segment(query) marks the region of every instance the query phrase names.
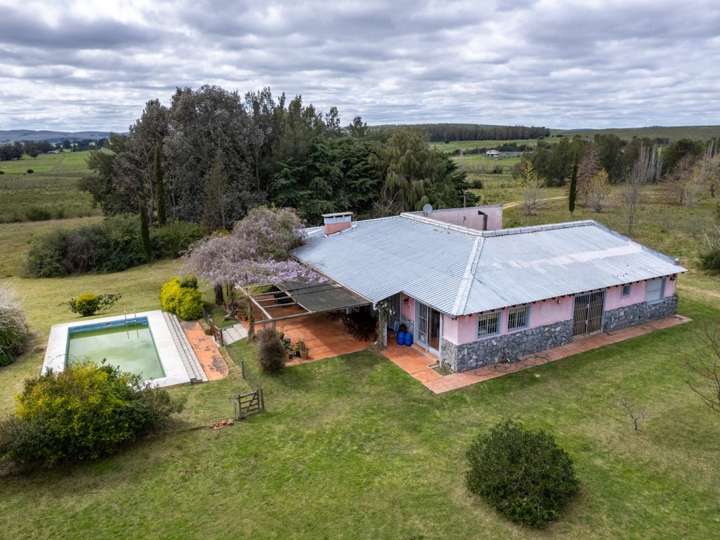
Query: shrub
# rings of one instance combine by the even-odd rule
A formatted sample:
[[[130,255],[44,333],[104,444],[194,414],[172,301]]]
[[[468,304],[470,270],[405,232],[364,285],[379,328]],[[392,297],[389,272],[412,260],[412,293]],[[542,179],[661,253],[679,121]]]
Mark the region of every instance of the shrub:
[[[143,384],[139,376],[120,372],[118,368],[107,365],[82,364],[70,367],[60,374],[49,373],[26,381],[23,392],[18,396],[15,416],[0,423],[0,456],[18,465],[48,467],[65,462],[91,460],[114,453],[125,445],[161,427],[172,414],[182,409],[181,404],[173,400],[166,391],[149,387]]]
[[[31,221],[43,221],[52,219],[52,215],[51,212],[43,208],[37,207],[31,207],[25,212],[25,216],[26,220]]]
[[[199,290],[194,288],[181,287],[179,296],[177,301],[177,305],[175,314],[182,320],[196,320],[202,317],[203,313],[203,307],[202,296]]]
[[[180,281],[180,286],[185,288],[198,289],[198,281],[196,276],[192,275],[182,276],[182,278]]]
[[[161,287],[160,296],[160,303],[163,310],[176,314],[180,318],[184,320],[194,320],[203,316],[203,305],[201,292],[197,288],[197,280],[186,281],[190,286],[183,286],[183,282],[178,278],[173,278],[167,282]]]
[[[475,179],[470,182],[470,186],[475,189],[483,189],[483,184],[482,180],[479,179]]]
[[[711,249],[707,251],[700,256],[700,260],[701,266],[704,270],[711,272],[720,272],[720,247],[715,249]]]
[[[53,231],[34,240],[26,260],[26,270],[32,277],[55,277],[88,272],[116,272],[148,262],[142,243],[139,221],[136,216],[113,216],[98,224],[86,226],[71,230]],[[183,250],[201,234],[199,227],[191,224],[173,224],[150,232],[155,257],[173,257]]]
[[[34,172],[34,170],[32,169],[27,169],[27,174],[33,174]]]
[[[26,320],[21,308],[14,295],[7,289],[0,289],[0,366],[8,365],[14,361],[16,357],[23,353],[27,344],[29,336],[29,331]]]
[[[262,370],[267,373],[275,373],[281,370],[284,366],[287,359],[287,351],[279,333],[271,328],[266,328],[258,333],[258,357]]]
[[[119,294],[105,294],[97,295],[90,293],[85,293],[80,295],[76,298],[72,298],[68,303],[71,311],[82,316],[90,316],[98,312],[112,307],[121,297]]]
[[[368,307],[363,307],[352,311],[343,315],[343,321],[344,325],[350,334],[357,339],[366,340],[370,340],[375,336],[377,319],[372,310]]]
[[[207,232],[204,226],[193,223],[177,221],[151,230],[151,240],[156,258],[175,258],[183,254],[191,245],[204,237]]]
[[[580,490],[571,459],[567,453],[558,446],[551,435],[542,431],[530,431],[511,421],[506,421],[495,426],[488,433],[480,435],[471,446],[467,454],[470,467],[466,477],[469,490],[483,498],[498,511],[514,522],[533,527],[541,527],[556,519],[564,508]]]

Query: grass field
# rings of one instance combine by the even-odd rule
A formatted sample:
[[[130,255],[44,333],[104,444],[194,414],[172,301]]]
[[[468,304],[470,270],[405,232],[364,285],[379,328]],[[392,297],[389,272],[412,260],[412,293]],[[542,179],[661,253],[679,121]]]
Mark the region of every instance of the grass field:
[[[35,158],[25,156],[22,160],[0,162],[0,169],[4,174],[0,175],[0,223],[56,218],[78,217],[99,214],[98,210],[93,208],[91,196],[85,192],[81,192],[77,187],[78,180],[87,173],[86,161],[88,152],[64,152],[60,154],[43,154]],[[33,174],[27,173],[32,168]]]
[[[533,147],[537,145],[537,139],[516,139],[514,140],[473,140],[442,142],[436,142],[430,143],[432,147],[447,153],[455,152],[455,150],[466,150],[478,148],[492,148],[507,144],[525,145]]]
[[[661,187],[647,188],[634,237],[680,258],[692,270],[680,279],[680,312],[692,318],[693,322],[437,397],[382,357],[370,351],[290,368],[274,378],[259,374],[252,347],[243,341],[228,348],[234,360],[245,359],[251,382],[241,379],[236,365],[224,381],[171,389],[172,393],[187,400],[185,410],[170,430],[106,460],[20,477],[0,477],[0,537],[15,538],[427,538],[713,538],[720,527],[720,469],[717,464],[720,417],[709,410],[687,386],[686,358],[707,352],[701,337],[704,326],[720,321],[720,279],[700,272],[695,264],[704,232],[713,222],[714,206],[708,201],[692,209],[666,204]],[[564,517],[545,531],[535,532],[512,525],[466,492],[463,479],[465,450],[474,435],[507,416],[551,431],[574,458],[583,491]],[[34,334],[32,350],[15,363],[0,369],[0,417],[10,412],[24,379],[38,373],[50,325],[75,318],[63,303],[82,291],[121,293],[123,298],[110,314],[157,309],[160,283],[179,272],[179,261],[164,261],[119,273],[52,279],[29,279],[18,276],[29,241],[35,234],[61,226],[76,226],[99,219],[90,217],[53,222],[0,224],[0,286],[13,288],[21,297]],[[624,231],[618,189],[609,211],[598,214],[580,208],[570,217],[564,200],[547,201],[537,216],[525,216],[520,205],[506,209],[507,226],[592,218]],[[264,388],[268,412],[217,432],[207,428],[213,421],[231,416],[230,396],[253,385]],[[521,199],[523,189],[509,177],[478,190],[494,203]],[[624,397],[648,413],[638,434],[617,402]],[[562,196],[562,188],[544,191],[543,197]]]

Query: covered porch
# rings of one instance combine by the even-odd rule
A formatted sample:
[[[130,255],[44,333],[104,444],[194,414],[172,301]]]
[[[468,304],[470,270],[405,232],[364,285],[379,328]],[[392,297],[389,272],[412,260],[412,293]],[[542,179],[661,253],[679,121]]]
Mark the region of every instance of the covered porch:
[[[307,348],[307,357],[290,359],[288,366],[357,352],[365,349],[371,344],[370,340],[358,339],[349,333],[342,320],[343,315],[346,311],[363,308],[372,304],[367,300],[334,282],[317,283],[288,282],[277,285],[264,287],[262,292],[254,293],[243,291],[250,301],[254,316],[254,324],[256,331],[269,326],[280,332],[294,344],[301,340]]]

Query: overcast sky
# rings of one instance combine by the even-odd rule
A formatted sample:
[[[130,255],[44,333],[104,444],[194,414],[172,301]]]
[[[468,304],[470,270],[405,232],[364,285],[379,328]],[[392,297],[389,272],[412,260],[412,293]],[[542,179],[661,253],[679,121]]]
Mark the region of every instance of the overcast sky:
[[[193,0],[185,2],[141,1],[89,1],[45,2],[0,0],[0,129],[125,130],[150,97],[167,102],[176,87],[216,84],[243,92],[269,85],[275,93],[299,94],[322,109],[337,105],[345,123],[360,114],[368,123],[461,122],[544,125],[550,127],[586,127],[707,124],[720,124],[720,0],[646,0],[455,2],[371,1],[282,2],[262,1],[232,2]]]

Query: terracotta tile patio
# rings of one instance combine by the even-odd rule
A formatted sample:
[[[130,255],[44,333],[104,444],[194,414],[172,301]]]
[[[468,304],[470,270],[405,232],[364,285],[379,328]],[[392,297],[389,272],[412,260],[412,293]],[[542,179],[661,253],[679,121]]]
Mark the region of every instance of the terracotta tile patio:
[[[365,340],[359,340],[350,335],[345,328],[341,320],[324,314],[315,314],[276,322],[276,329],[283,333],[295,343],[298,339],[302,339],[308,348],[309,355],[307,360],[294,359],[286,364],[290,366],[361,351],[367,348],[372,342]],[[261,329],[261,325],[257,325],[256,332]]]
[[[650,333],[654,331],[687,323],[690,319],[678,314],[664,319],[617,331],[597,334],[583,338],[579,338],[567,345],[526,357],[514,363],[480,368],[460,373],[455,373],[443,376],[428,367],[437,360],[433,357],[429,356],[415,347],[402,347],[393,343],[383,352],[385,356],[429,389],[435,394],[440,394],[536,366],[554,362],[584,352]]]
[[[206,375],[209,381],[222,379],[228,375],[229,369],[214,340],[211,336],[206,335],[199,323],[195,322],[182,322],[182,328]]]

